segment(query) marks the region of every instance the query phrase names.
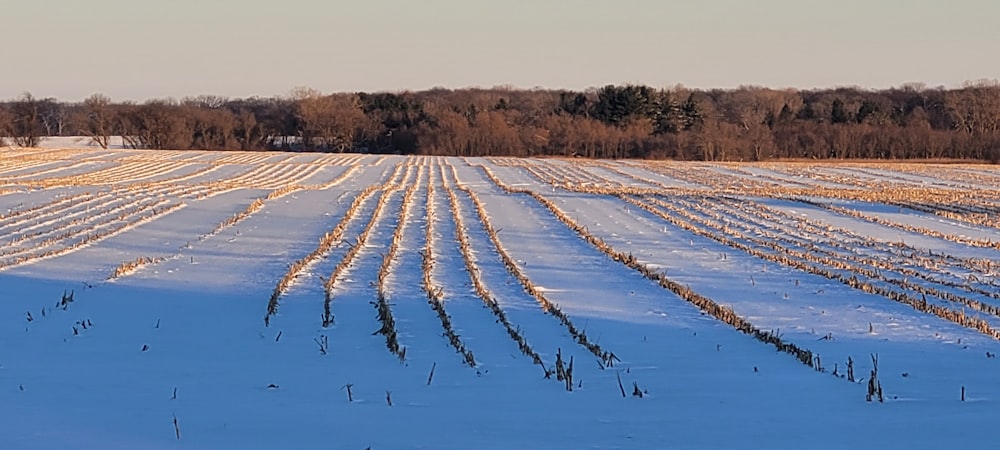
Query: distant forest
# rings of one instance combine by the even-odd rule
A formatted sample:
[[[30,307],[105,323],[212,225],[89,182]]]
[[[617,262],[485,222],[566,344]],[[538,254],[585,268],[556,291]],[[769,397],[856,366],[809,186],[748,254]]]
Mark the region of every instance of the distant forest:
[[[417,92],[341,93],[327,94],[307,88],[295,89],[289,96],[233,99],[213,96],[150,100],[143,103],[118,102],[98,93],[77,104],[36,98],[29,93],[0,105],[0,134],[7,143],[25,147],[37,146],[43,136],[90,136],[98,146],[107,146],[112,136],[122,136],[126,146],[139,149],[278,150],[317,152],[354,152],[470,156],[574,156],[592,158],[638,158],[715,161],[759,161],[773,159],[966,159],[1000,162],[1000,82],[979,80],[955,89],[931,88],[916,83],[884,90],[845,88],[814,90],[779,90],[757,87],[703,90],[681,87],[660,89],[639,85],[612,85],[584,91],[500,88],[451,90],[440,88]]]

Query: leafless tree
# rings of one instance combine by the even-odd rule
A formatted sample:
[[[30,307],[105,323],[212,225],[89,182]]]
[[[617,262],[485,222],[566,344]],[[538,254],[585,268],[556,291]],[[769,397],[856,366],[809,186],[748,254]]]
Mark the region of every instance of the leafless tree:
[[[43,136],[62,136],[66,127],[70,122],[70,116],[68,108],[64,104],[59,102],[54,98],[45,98],[37,101],[39,117],[42,123],[43,131]]]
[[[312,150],[318,145],[326,149],[342,152],[354,146],[355,137],[365,125],[365,116],[362,110],[358,96],[353,94],[341,94],[325,95],[313,89],[299,88],[293,92],[293,97],[296,101],[299,136],[305,149]]]
[[[180,112],[180,108],[175,102],[168,100],[151,100],[136,108],[134,115],[134,122],[137,139],[142,148],[155,149],[189,149],[192,141],[192,133]]]
[[[214,150],[232,149],[235,145],[234,130],[237,124],[237,119],[234,113],[220,106],[211,106],[203,104],[185,102],[177,113],[184,117],[186,129],[185,133],[190,134],[192,140],[187,144],[191,148]]]
[[[94,94],[84,100],[80,113],[82,116],[80,121],[82,130],[85,135],[91,138],[94,143],[104,149],[108,148],[113,131],[114,125],[114,113],[112,107],[110,98],[102,94]]]
[[[15,145],[23,147],[37,147],[40,143],[41,138],[44,132],[44,127],[42,121],[39,101],[33,97],[30,93],[26,92],[17,100],[12,103],[11,108],[11,116],[9,129],[9,133]]]
[[[77,132],[90,136],[98,146],[107,147],[110,135],[121,135],[126,146],[138,148],[266,149],[289,150],[300,146],[306,150],[388,152],[411,154],[533,156],[542,154],[602,158],[661,158],[723,160],[766,160],[770,158],[968,158],[1000,161],[1000,82],[979,80],[957,89],[931,88],[917,84],[875,91],[856,88],[809,90],[779,90],[750,86],[733,89],[692,89],[679,86],[661,90],[644,86],[610,86],[578,92],[502,87],[394,93],[325,94],[309,88],[296,89],[289,97],[234,99],[212,96],[189,97],[182,101],[154,100],[141,105],[127,102],[117,104],[98,94],[79,104],[63,104],[51,99],[37,100],[30,95],[0,104],[0,132],[19,145],[37,145],[41,136],[67,133],[66,116],[72,117]]]
[[[234,118],[233,137],[239,144],[239,150],[257,150],[265,148],[266,144],[266,138],[263,125],[257,119],[255,114],[250,110],[246,108],[240,108],[235,114]]]
[[[969,134],[978,135],[1000,132],[1000,82],[993,80],[981,80],[976,82],[966,83],[962,89],[949,92],[948,97],[952,112],[957,128]]]
[[[4,105],[0,105],[0,148],[6,145],[6,138],[10,132],[11,117],[10,113],[7,108],[4,107]]]

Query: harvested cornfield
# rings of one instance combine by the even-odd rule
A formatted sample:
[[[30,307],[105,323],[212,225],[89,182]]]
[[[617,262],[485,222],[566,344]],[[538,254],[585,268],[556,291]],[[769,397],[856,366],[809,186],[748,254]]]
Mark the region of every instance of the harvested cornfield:
[[[922,446],[934,441],[967,448],[999,417],[992,402],[1000,396],[995,355],[1000,349],[1000,170],[983,165],[787,163],[725,164],[553,159],[465,158],[230,152],[5,150],[0,160],[0,401],[2,447],[163,447],[177,440],[199,448],[297,447],[394,448],[406,447],[507,448],[720,447],[752,438],[753,447]]]

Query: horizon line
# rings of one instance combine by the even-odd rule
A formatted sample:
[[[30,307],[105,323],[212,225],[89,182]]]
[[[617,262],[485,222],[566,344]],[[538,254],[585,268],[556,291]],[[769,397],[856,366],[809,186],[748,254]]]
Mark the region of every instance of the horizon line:
[[[307,85],[296,85],[289,88],[283,93],[262,94],[258,93],[233,95],[207,92],[177,95],[152,95],[143,97],[125,96],[116,97],[98,90],[86,95],[77,97],[62,97],[50,95],[37,95],[28,88],[15,95],[0,96],[0,102],[15,101],[28,93],[37,99],[54,99],[61,102],[80,102],[94,95],[104,95],[116,102],[142,102],[156,100],[173,100],[203,97],[218,97],[228,99],[273,98],[288,98],[296,89],[312,89],[326,95],[339,94],[397,94],[427,92],[438,90],[458,91],[469,90],[549,91],[592,92],[606,86],[643,86],[663,90],[691,90],[702,91],[747,89],[751,88],[778,91],[794,91],[801,92],[849,89],[867,92],[875,92],[912,87],[916,87],[920,90],[946,90],[961,89],[976,83],[998,83],[998,77],[980,77],[967,79],[957,84],[938,84],[932,85],[922,81],[907,81],[885,86],[874,87],[855,84],[837,84],[822,86],[775,86],[758,83],[741,83],[734,86],[703,86],[689,85],[681,82],[670,84],[657,84],[629,81],[619,81],[589,86],[585,88],[555,87],[536,85],[529,87],[506,83],[494,84],[489,86],[481,84],[469,84],[458,86],[435,85],[419,88],[405,87],[401,88],[357,89],[338,89],[326,90]]]

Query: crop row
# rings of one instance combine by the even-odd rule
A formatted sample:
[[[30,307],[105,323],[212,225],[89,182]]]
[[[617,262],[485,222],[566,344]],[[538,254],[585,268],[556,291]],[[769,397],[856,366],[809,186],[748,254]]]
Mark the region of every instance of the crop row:
[[[402,166],[398,166],[389,181],[385,183],[369,185],[354,200],[336,226],[321,237],[316,248],[306,256],[293,263],[285,274],[277,283],[268,301],[267,312],[264,319],[267,326],[270,322],[270,318],[277,313],[280,298],[287,290],[299,275],[310,266],[326,255],[334,245],[342,241],[348,223],[356,215],[364,201],[378,191],[395,185],[394,181],[399,177],[402,171]],[[333,282],[332,277],[326,281],[328,304],[330,288]],[[383,203],[385,196],[380,197],[380,208]],[[329,319],[332,324],[332,314]],[[328,320],[324,319],[325,325]]]
[[[735,218],[735,222],[745,227],[752,226],[764,233],[770,232],[775,238],[812,251],[831,252],[815,244],[827,246],[840,253],[879,270],[890,270],[909,277],[915,277],[937,284],[993,298],[1000,299],[999,285],[990,279],[997,266],[987,258],[964,258],[917,248],[902,242],[884,242],[841,228],[814,222],[803,216],[796,216],[754,201],[721,197],[711,197],[711,203],[703,198],[700,207],[727,214]],[[969,273],[964,279],[957,273]],[[787,225],[791,220],[796,226]],[[984,286],[978,288],[974,283]]]
[[[1000,332],[991,327],[987,321],[966,315],[964,311],[957,311],[930,303],[922,296],[918,298],[905,292],[880,285],[876,285],[858,278],[859,273],[878,277],[875,272],[862,271],[852,265],[838,264],[832,260],[810,255],[808,252],[795,251],[768,241],[747,236],[727,227],[717,229],[705,228],[711,226],[711,222],[703,220],[685,210],[654,199],[641,199],[630,197],[622,197],[627,201],[661,218],[678,227],[698,235],[706,237],[759,258],[784,265],[805,272],[822,276],[865,292],[879,295],[894,301],[908,305],[921,312],[927,312],[964,326],[975,329],[996,338],[1000,338]],[[849,276],[831,267],[848,270]],[[669,213],[662,211],[661,207],[669,208]]]
[[[1000,241],[994,241],[991,239],[977,239],[964,236],[955,235],[886,219],[872,214],[868,214],[852,209],[837,206],[826,203],[805,198],[793,198],[794,200],[852,217],[861,219],[869,222],[924,235],[938,238],[975,247],[983,247],[987,248],[1000,249]]]
[[[547,377],[550,373],[546,368],[540,355],[532,348],[519,328],[513,325],[491,291],[486,287],[472,251],[467,227],[462,219],[460,206],[458,198],[448,181],[444,166],[440,166],[441,185],[449,199],[452,213],[452,218],[456,226],[455,238],[458,243],[465,267],[477,296],[488,308],[497,319],[498,323],[502,325],[510,338],[517,343],[521,352],[542,368]]]
[[[532,190],[515,188],[508,185],[494,175],[488,167],[478,166],[488,178],[501,189],[509,194],[519,194],[531,197],[547,208],[551,213],[588,243],[612,259],[638,272],[643,276],[697,307],[707,314],[760,341],[773,346],[780,351],[790,354],[805,365],[819,369],[814,360],[813,352],[790,342],[786,342],[775,332],[762,330],[746,319],[738,315],[730,308],[719,304],[715,301],[695,292],[688,287],[669,279],[662,273],[638,261],[632,254],[618,251],[593,234],[566,214],[552,202],[540,194]]]
[[[25,227],[24,232],[8,242],[7,248],[0,250],[0,257],[27,252],[59,243],[64,240],[109,223],[127,220],[130,216],[148,208],[152,208],[170,202],[162,199],[143,198],[137,199],[116,201],[105,205],[84,215],[78,214],[80,217],[55,223],[49,223],[50,227]]]
[[[63,196],[52,201],[35,206],[9,212],[5,214],[0,214],[0,227],[9,227],[15,220],[32,220],[40,215],[55,211],[59,211],[68,206],[94,197],[94,195],[88,192],[81,193]]]
[[[484,225],[490,238],[508,271],[521,285],[528,294],[535,298],[543,310],[561,322],[576,342],[585,348],[606,364],[617,357],[612,352],[605,350],[598,344],[590,340],[585,332],[576,327],[565,313],[555,304],[549,300],[541,290],[537,288],[523,270],[505,249],[499,239],[496,230],[491,223],[488,215],[482,202],[474,191],[458,183],[458,177],[454,166],[451,166],[452,176],[456,181],[456,187],[467,195],[472,201],[480,220]]]
[[[44,248],[62,240],[62,246],[43,251],[37,251],[38,247],[26,254],[22,253],[13,258],[0,261],[0,270],[18,265],[36,262],[45,259],[66,254],[88,245],[93,244],[133,228],[152,221],[183,207],[183,204],[171,204],[160,207],[165,202],[161,201],[130,212],[101,225],[101,229],[94,227],[84,230],[73,231],[51,239],[51,242],[42,243]],[[76,238],[75,242],[64,242],[71,238]]]
[[[341,183],[356,172],[356,167],[351,167],[339,176],[332,180],[321,185],[308,185],[290,184],[270,192],[262,198],[258,198],[253,201],[242,211],[236,213],[232,216],[219,223],[207,236],[216,235],[224,229],[232,226],[244,220],[264,207],[266,200],[274,200],[292,193],[305,190],[321,190],[328,189]]]
[[[109,281],[114,280],[132,273],[148,265],[156,264],[165,260],[165,258],[159,257],[138,257],[136,259],[124,262],[115,267],[107,279]]]
[[[756,223],[755,217],[742,214],[739,220],[734,220],[706,208],[705,204],[676,199],[679,204],[678,209],[688,214],[696,211],[710,219],[696,219],[704,225],[719,224],[714,228],[731,236],[747,240],[757,245],[769,247],[783,254],[805,260],[897,286],[901,288],[967,306],[977,311],[1000,316],[1000,308],[941,289],[956,288],[975,293],[977,289],[965,283],[948,282],[915,269],[903,267],[908,262],[900,258],[894,262],[894,255],[875,258],[858,254],[856,249],[839,243],[834,239],[828,239],[819,246],[815,245],[816,238],[830,232],[799,236],[795,231],[784,228],[770,229],[767,225]],[[912,279],[923,280],[939,287],[927,286],[910,281]],[[980,289],[979,293],[993,298],[997,293]],[[663,200],[653,199],[656,204],[666,204]],[[891,276],[897,272],[900,276]]]
[[[33,161],[27,164],[17,165],[12,165],[4,167],[0,173],[0,185],[10,185],[14,184],[23,185],[31,185],[34,179],[50,174],[66,171],[70,171],[93,164],[93,161],[81,160],[73,160],[70,164],[56,165],[52,165],[52,161],[43,160],[39,161]],[[22,173],[6,173],[17,171]],[[30,169],[35,169],[37,170],[25,171]]]
[[[324,312],[322,317],[324,329],[333,323],[333,315],[331,311],[331,306],[337,281],[353,264],[382,215],[390,195],[402,189],[402,183],[409,178],[412,172],[412,167],[408,165],[405,175],[402,170],[404,166],[397,166],[390,182],[382,185],[371,185],[363,195],[370,196],[377,191],[382,191],[371,217],[361,232],[350,245],[346,253],[335,266],[330,275],[324,281]],[[338,225],[334,232],[342,236],[354,214],[347,214]],[[357,199],[351,209],[357,209],[361,203]]]
[[[435,200],[435,172],[432,168],[427,176],[427,192],[425,209],[426,223],[424,241],[424,247],[421,253],[422,257],[422,287],[427,297],[428,303],[435,312],[444,330],[444,335],[455,350],[463,356],[463,361],[471,367],[475,367],[476,363],[473,353],[464,344],[454,329],[451,318],[447,313],[444,306],[444,292],[442,288],[435,286],[432,277],[435,261],[434,249],[435,223],[437,219]]]
[[[377,318],[381,325],[375,333],[385,336],[387,349],[402,361],[405,359],[406,348],[400,345],[392,309],[387,297],[387,281],[396,258],[406,225],[414,195],[419,187],[427,166],[420,166],[416,178],[410,182],[403,195],[394,230],[388,247],[382,255],[383,257],[377,274],[376,285],[376,296],[375,307],[377,311]]]

